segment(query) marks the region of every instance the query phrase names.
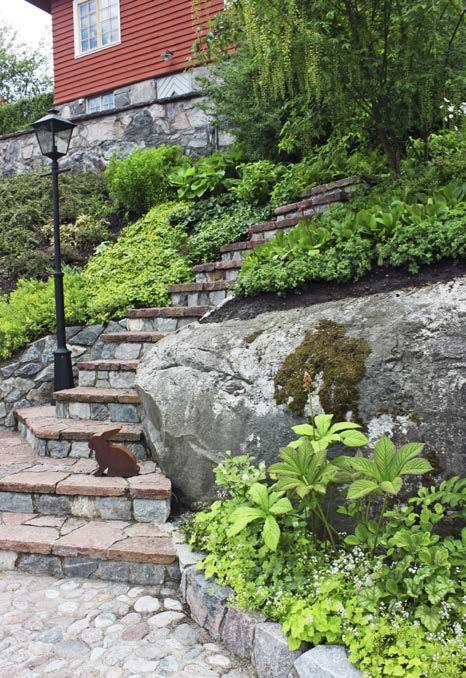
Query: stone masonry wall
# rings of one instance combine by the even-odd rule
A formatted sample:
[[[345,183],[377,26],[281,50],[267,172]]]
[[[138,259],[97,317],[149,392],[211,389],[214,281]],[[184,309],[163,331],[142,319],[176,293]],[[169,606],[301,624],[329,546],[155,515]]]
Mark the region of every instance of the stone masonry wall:
[[[61,162],[61,167],[76,170],[90,170],[103,169],[114,154],[126,155],[137,148],[148,148],[166,144],[179,144],[188,154],[201,155],[217,149],[226,148],[231,142],[231,137],[223,133],[218,133],[210,118],[201,108],[207,100],[201,94],[198,78],[205,74],[205,69],[198,69],[189,76],[188,93],[176,94],[177,80],[173,81],[173,89],[167,89],[167,78],[152,79],[114,90],[115,108],[109,112],[86,114],[86,99],[80,99],[60,106],[61,113],[77,125],[72,138],[69,154]],[[49,164],[41,155],[33,130],[21,132],[0,137],[0,175],[13,175],[25,173]],[[169,97],[166,92],[173,92]]]
[[[56,344],[55,335],[49,335],[30,344],[24,351],[8,361],[0,364],[0,429],[13,429],[15,425],[14,410],[23,407],[44,405],[50,403],[53,390],[53,354]],[[90,359],[92,353],[95,358],[95,351],[94,347],[104,329],[102,325],[83,327],[73,327],[67,328],[68,345],[71,351],[74,366],[77,361]],[[111,323],[115,332],[122,328],[116,323]]]

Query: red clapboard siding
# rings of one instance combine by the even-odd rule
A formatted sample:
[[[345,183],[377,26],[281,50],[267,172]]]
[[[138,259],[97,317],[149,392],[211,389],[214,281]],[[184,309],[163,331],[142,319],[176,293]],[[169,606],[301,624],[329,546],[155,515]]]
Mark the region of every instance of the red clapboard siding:
[[[158,77],[185,69],[191,52],[192,45],[198,34],[196,28],[200,25],[205,26],[207,18],[224,9],[224,0],[211,0],[202,12],[200,19],[193,19],[192,0],[120,0],[121,34],[121,44],[76,59],[74,53],[73,0],[51,0],[54,52],[55,103],[59,104],[79,98],[114,89],[121,86],[154,77]],[[173,53],[174,58],[168,62],[161,60],[161,54],[167,50]]]

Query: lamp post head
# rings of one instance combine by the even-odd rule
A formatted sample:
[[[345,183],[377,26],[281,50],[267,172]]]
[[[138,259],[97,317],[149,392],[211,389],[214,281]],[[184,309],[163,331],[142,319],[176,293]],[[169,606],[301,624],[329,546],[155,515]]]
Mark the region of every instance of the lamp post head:
[[[68,151],[73,131],[76,125],[68,120],[60,116],[57,109],[51,108],[47,115],[32,124],[34,130],[42,153],[43,155],[55,160],[66,155]]]

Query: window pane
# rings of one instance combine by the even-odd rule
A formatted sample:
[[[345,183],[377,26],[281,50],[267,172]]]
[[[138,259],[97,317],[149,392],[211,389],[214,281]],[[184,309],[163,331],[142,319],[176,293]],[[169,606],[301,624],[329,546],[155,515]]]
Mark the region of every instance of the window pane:
[[[114,108],[114,98],[113,94],[107,94],[102,96],[102,110],[109,110]]]
[[[92,113],[99,112],[101,109],[101,97],[94,97],[87,100],[87,111],[88,113]]]

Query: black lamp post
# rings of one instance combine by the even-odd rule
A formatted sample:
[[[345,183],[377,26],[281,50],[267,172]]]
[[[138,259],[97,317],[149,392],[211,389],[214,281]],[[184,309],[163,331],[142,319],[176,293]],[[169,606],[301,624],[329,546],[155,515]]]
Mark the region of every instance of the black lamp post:
[[[54,235],[54,276],[57,344],[57,348],[54,354],[54,390],[58,391],[75,387],[74,383],[71,354],[66,345],[66,336],[64,302],[63,279],[61,260],[60,233],[59,224],[58,159],[67,154],[75,125],[59,115],[57,109],[50,109],[49,113],[32,125],[35,131],[42,154],[51,159],[52,195]]]

